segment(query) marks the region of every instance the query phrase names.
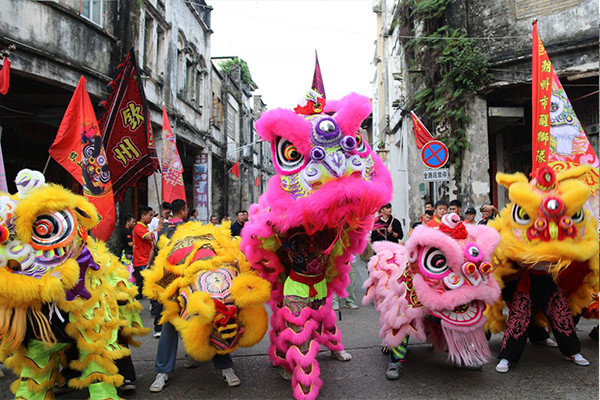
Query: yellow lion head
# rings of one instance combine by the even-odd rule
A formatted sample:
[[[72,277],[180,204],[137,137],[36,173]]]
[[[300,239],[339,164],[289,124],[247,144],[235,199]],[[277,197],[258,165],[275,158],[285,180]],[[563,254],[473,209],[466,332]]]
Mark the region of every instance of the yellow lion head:
[[[518,279],[519,267],[545,270],[552,275],[568,300],[572,314],[577,314],[590,304],[592,297],[598,290],[598,256],[599,248],[596,216],[589,207],[587,201],[591,194],[590,187],[579,179],[590,171],[590,166],[579,166],[556,173],[551,167],[542,167],[530,182],[523,173],[509,174],[498,173],[496,179],[498,183],[508,188],[510,202],[490,224],[500,232],[501,240],[492,258],[495,269],[494,273],[501,287],[513,279]],[[501,298],[485,312],[488,319],[487,327],[494,333],[504,330],[506,318],[503,314],[504,302],[511,300]]]
[[[497,252],[501,257],[513,260],[524,266],[530,265],[540,267],[544,262],[549,272],[557,274],[574,261],[584,262],[598,256],[597,218],[585,204],[591,194],[589,186],[576,179],[588,172],[589,167],[582,166],[563,171],[557,175],[550,167],[542,167],[530,183],[523,173],[518,173],[510,175],[499,173],[496,179],[498,183],[508,188],[510,202],[500,213],[500,217],[491,223],[501,232],[502,240]]]
[[[239,247],[239,239],[231,237],[228,224],[219,227],[198,222],[189,222],[177,228],[170,240],[163,236],[159,242],[159,252],[151,269],[144,272],[145,279],[144,294],[148,297],[158,299],[164,306],[162,322],[171,322],[179,331],[187,351],[193,357],[199,360],[209,360],[216,354],[228,354],[239,346],[245,347],[252,346],[262,339],[267,329],[267,315],[263,305],[270,298],[270,284],[254,273]]]

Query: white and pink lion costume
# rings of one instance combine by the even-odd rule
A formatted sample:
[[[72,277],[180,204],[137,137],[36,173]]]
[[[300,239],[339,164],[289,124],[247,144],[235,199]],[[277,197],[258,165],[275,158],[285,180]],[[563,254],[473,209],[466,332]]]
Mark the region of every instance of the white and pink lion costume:
[[[493,304],[500,295],[500,289],[492,274],[490,258],[501,237],[492,227],[463,224],[455,213],[443,216],[440,228],[433,228],[423,225],[417,226],[404,246],[385,241],[372,243],[377,254],[370,260],[368,267],[370,276],[363,286],[366,290],[363,305],[373,301],[380,316],[380,335],[383,339],[383,346],[398,347],[409,334],[419,340],[433,343],[436,351],[448,350],[449,360],[460,366],[476,367],[488,362],[491,357],[484,330],[486,304]]]
[[[250,209],[249,221],[243,227],[241,247],[255,270],[272,284],[271,306],[272,310],[269,355],[274,366],[282,367],[291,377],[294,396],[298,399],[316,399],[322,384],[318,362],[315,358],[322,344],[329,348],[336,358],[347,362],[351,357],[343,348],[340,331],[336,326],[336,316],[331,306],[334,293],[345,298],[349,269],[354,255],[363,252],[377,210],[391,199],[392,185],[389,171],[360,135],[360,125],[371,113],[371,104],[367,97],[351,94],[338,101],[328,102],[312,90],[307,97],[307,104],[291,110],[277,109],[264,113],[255,125],[261,138],[270,142],[274,164],[278,174],[269,181],[268,189]]]

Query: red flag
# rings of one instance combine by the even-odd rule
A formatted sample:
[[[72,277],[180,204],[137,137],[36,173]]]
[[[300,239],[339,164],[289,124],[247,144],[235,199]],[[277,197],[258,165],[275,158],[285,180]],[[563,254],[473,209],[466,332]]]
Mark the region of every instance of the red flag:
[[[183,166],[176,146],[176,142],[172,132],[166,109],[163,105],[162,145],[162,155],[161,159],[162,169],[162,194],[163,200],[170,203],[174,200],[179,199],[186,201],[186,197],[185,188],[183,180]]]
[[[259,175],[256,179],[254,183],[255,186],[258,187],[260,186],[261,178],[261,174],[259,174]]]
[[[2,69],[0,71],[0,93],[4,95],[6,94],[9,89],[10,81],[10,61],[8,58],[4,58],[4,61]]]
[[[315,67],[312,85],[311,89],[315,90],[324,98],[326,98],[323,80],[322,78],[321,71],[318,59],[317,51],[315,49]]]
[[[103,104],[106,111],[99,123],[103,137],[103,142],[107,153],[113,185],[114,194],[116,201],[121,201],[127,188],[135,185],[139,179],[160,170],[155,148],[153,134],[148,109],[141,78],[132,49],[123,63],[119,66],[120,72],[118,77],[108,85],[114,89],[109,98]]]
[[[230,171],[231,171],[232,174],[239,178],[240,174],[239,169],[239,159],[233,166]]]
[[[49,151],[50,155],[76,179],[83,187],[84,196],[97,208],[101,220],[98,226],[91,231],[96,238],[105,241],[109,239],[115,227],[115,209],[109,168],[94,110],[85,86],[86,79],[82,76],[65,113],[59,128],[56,138]]]
[[[537,21],[533,21],[533,28],[532,64],[532,176],[542,164],[547,163],[549,154],[550,130],[550,113],[552,85],[552,81],[554,73],[553,68],[546,51],[542,43],[539,38],[537,30]]]
[[[414,112],[411,111],[411,113],[416,140],[417,148],[422,149],[425,144],[430,141],[435,139],[431,135],[427,129]]]

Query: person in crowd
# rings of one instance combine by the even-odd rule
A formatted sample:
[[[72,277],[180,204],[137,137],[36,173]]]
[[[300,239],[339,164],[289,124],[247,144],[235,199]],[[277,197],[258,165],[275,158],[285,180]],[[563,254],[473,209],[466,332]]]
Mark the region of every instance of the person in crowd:
[[[424,210],[427,211],[429,210],[434,211],[434,203],[431,201],[427,201],[424,206]]]
[[[473,207],[469,207],[466,211],[465,213],[465,217],[464,222],[468,224],[476,225],[475,219],[476,215],[476,211]]]
[[[170,218],[171,212],[171,206],[169,202],[162,202],[160,206],[160,210],[159,214],[154,217],[151,222],[148,226],[149,231],[153,234],[155,242],[159,241],[158,240],[158,232],[162,229],[164,222]]]
[[[425,216],[427,212],[427,211],[431,211],[433,214],[434,209],[433,204],[431,201],[427,201],[425,204],[424,208],[424,212],[420,215],[419,219],[421,223],[426,223],[430,220],[428,218],[426,221]]]
[[[232,223],[230,228],[232,237],[233,236],[241,236],[241,231],[244,225],[247,220],[248,213],[244,210],[241,210],[236,212],[236,222]]]
[[[155,380],[149,388],[150,392],[161,392],[168,383],[168,374],[174,370],[179,338],[178,332],[172,324],[168,322],[162,325],[162,333],[159,339],[155,365],[155,370],[157,373]],[[214,366],[220,373],[223,379],[229,387],[238,386],[242,383],[233,370],[233,360],[229,354],[223,355],[216,354],[213,359]],[[161,231],[160,236],[165,235],[170,238],[173,234],[179,225],[184,223],[187,218],[188,212],[187,206],[183,200],[174,200],[171,205],[172,206],[173,216],[165,225]],[[184,364],[184,368],[194,368],[198,366],[198,362],[186,354]]]
[[[222,225],[223,223],[231,221],[230,217],[227,215],[225,215],[221,220]]]
[[[122,254],[129,260],[133,261],[133,229],[136,223],[135,218],[131,215],[126,215],[124,219],[124,225],[121,230],[121,234]]]
[[[215,215],[211,215],[210,218],[210,223],[215,226],[219,225],[219,220],[217,216]]]
[[[434,215],[434,211],[432,210],[425,210],[422,223],[425,224],[431,220],[432,220]]]
[[[384,205],[380,208],[378,220],[375,222],[373,231],[371,233],[371,242],[385,240],[397,243],[403,238],[403,231],[400,222],[392,216],[392,205],[389,203]]]
[[[438,227],[441,223],[441,218],[447,213],[448,209],[448,204],[445,200],[440,200],[435,203],[434,209],[434,213],[433,218],[429,221],[428,221],[426,225],[430,227]]]
[[[142,206],[139,210],[140,215],[139,220],[133,228],[133,274],[139,290],[138,298],[141,299],[141,295],[143,284],[143,279],[141,272],[148,264],[149,258],[155,242],[155,238],[149,230],[147,225],[151,222],[154,215],[153,209],[147,206]]]
[[[198,217],[199,213],[197,209],[193,209],[189,212],[189,216],[188,221],[198,222],[199,221]]]
[[[448,212],[457,214],[461,219],[463,219],[462,212],[462,204],[460,200],[456,199],[453,200],[449,202]]]
[[[497,208],[494,206],[490,204],[485,204],[481,206],[480,210],[482,217],[482,218],[478,223],[478,224],[487,225],[490,220],[494,219],[498,212]]]

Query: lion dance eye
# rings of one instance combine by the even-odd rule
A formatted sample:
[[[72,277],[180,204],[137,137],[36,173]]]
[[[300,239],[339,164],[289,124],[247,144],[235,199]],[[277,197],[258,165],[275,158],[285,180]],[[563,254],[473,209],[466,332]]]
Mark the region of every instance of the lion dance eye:
[[[512,213],[512,217],[515,222],[520,225],[528,225],[531,221],[531,219],[529,215],[525,212],[525,210],[516,204],[513,204]]]
[[[441,250],[434,247],[430,247],[424,251],[424,256],[422,257],[421,264],[422,269],[427,275],[434,276],[439,276],[444,275],[449,269],[446,258],[445,253]]]
[[[285,172],[289,172],[293,171],[298,168],[302,165],[304,161],[304,157],[298,150],[297,146],[288,140],[281,138],[279,138],[276,143],[276,161],[278,166]]]
[[[584,219],[584,213],[583,208],[579,210],[574,214],[572,215],[571,219],[573,223],[579,223],[583,221]]]
[[[366,151],[368,149],[367,148],[363,140],[363,138],[361,134],[357,132],[355,136],[357,144],[356,146],[356,150],[358,153],[362,153]]]
[[[37,249],[50,249],[64,246],[72,237],[76,232],[75,218],[73,214],[70,210],[65,210],[46,214],[42,214],[37,217],[36,221],[33,225],[32,234],[32,246]]]

